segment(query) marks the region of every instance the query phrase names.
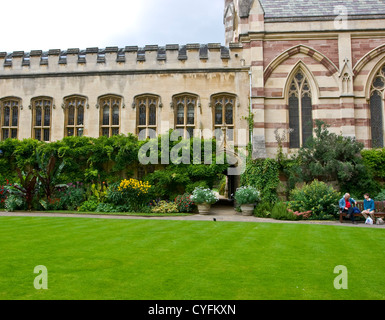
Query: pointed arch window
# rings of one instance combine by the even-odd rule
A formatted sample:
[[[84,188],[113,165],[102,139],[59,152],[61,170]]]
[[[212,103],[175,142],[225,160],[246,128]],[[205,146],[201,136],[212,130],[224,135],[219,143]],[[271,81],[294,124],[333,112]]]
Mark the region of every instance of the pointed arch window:
[[[153,134],[157,132],[158,115],[158,109],[160,105],[160,100],[159,96],[153,95],[143,95],[135,97],[134,105],[137,110],[137,133],[141,138],[145,138],[149,137],[154,138]]]
[[[78,96],[72,96],[64,99],[65,119],[66,123],[65,128],[65,136],[69,137],[70,136],[83,136],[84,130],[84,116],[86,104],[86,98]]]
[[[173,103],[175,115],[175,130],[180,131],[182,136],[186,138],[190,138],[194,136],[194,131],[196,123],[196,111],[198,103],[198,97],[194,95],[190,94],[184,94],[178,95],[173,97]]]
[[[312,103],[312,94],[309,82],[302,71],[298,71],[295,75],[290,85],[289,92],[289,127],[293,130],[290,134],[290,148],[299,148],[305,145],[306,141],[312,136],[313,126]]]
[[[385,64],[379,71],[375,77],[371,86],[370,103],[371,130],[372,148],[382,148],[385,146],[384,141],[384,133],[385,129],[384,124],[384,102],[385,80]]]
[[[51,137],[52,107],[53,103],[53,99],[49,97],[37,97],[32,100],[32,112],[33,130],[32,135],[34,139],[41,141],[50,141]]]
[[[9,138],[17,139],[18,135],[19,111],[20,105],[22,100],[18,98],[5,98],[0,101],[1,111],[1,130],[0,134],[2,140]]]
[[[213,116],[214,130],[220,129],[222,130],[226,130],[227,138],[228,141],[234,141],[234,122],[235,114],[236,96],[229,94],[219,94],[221,95],[216,95],[212,97],[211,105],[213,106]]]
[[[109,137],[120,134],[120,112],[122,104],[122,97],[113,95],[110,95],[99,98],[100,114],[100,135],[103,136]]]

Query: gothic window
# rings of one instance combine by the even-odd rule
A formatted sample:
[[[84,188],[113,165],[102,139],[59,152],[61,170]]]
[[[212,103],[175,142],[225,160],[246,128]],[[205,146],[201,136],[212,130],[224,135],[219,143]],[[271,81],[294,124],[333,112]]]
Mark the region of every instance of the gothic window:
[[[212,97],[213,115],[214,119],[213,124],[214,122],[214,130],[220,129],[226,131],[228,141],[233,141],[234,137],[234,115],[236,102],[236,98],[234,95],[226,94],[217,95]]]
[[[156,132],[157,128],[158,119],[157,118],[157,113],[159,105],[159,97],[154,95],[143,95],[135,98],[135,102],[134,103],[136,107],[137,111],[137,133],[141,138],[145,138],[149,137],[154,138],[151,132]]]
[[[103,136],[109,137],[120,134],[120,111],[122,103],[122,99],[120,96],[110,95],[99,98],[100,116],[101,119],[100,124],[100,135]]]
[[[84,116],[86,101],[85,97],[74,96],[65,98],[64,102],[65,116],[66,121],[65,128],[65,136],[83,136],[84,128]]]
[[[288,107],[289,111],[289,127],[293,130],[290,134],[290,148],[299,148],[305,145],[306,141],[312,136],[313,125],[312,106],[312,95],[309,83],[302,71],[298,71],[291,83],[289,91],[289,103]]]
[[[175,124],[175,130],[180,131],[182,137],[186,138],[190,138],[194,136],[195,122],[196,115],[196,111],[198,99],[196,95],[183,94],[185,95],[179,95],[174,97],[173,100],[174,110],[176,119]]]
[[[51,137],[51,125],[52,107],[53,103],[52,98],[46,97],[37,97],[32,100],[32,113],[33,129],[32,135],[34,139],[41,141],[50,141]]]
[[[21,100],[17,98],[5,98],[1,100],[1,130],[0,134],[3,141],[8,138],[12,138],[17,139],[18,135],[19,111]]]
[[[384,102],[385,80],[385,66],[383,66],[377,74],[374,79],[371,87],[370,104],[371,126],[371,130],[372,148],[384,148]]]

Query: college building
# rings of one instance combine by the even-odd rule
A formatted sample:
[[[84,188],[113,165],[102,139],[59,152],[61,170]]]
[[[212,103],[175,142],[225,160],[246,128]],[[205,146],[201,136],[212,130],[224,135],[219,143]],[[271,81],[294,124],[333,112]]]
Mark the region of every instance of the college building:
[[[241,143],[239,129],[248,130],[250,109],[254,115],[254,128],[252,138],[254,158],[275,156],[278,144],[275,135],[275,129],[287,132],[283,146],[285,153],[295,153],[312,133],[314,120],[320,119],[330,125],[330,131],[355,138],[369,148],[384,147],[385,53],[385,3],[381,0],[363,0],[345,1],[323,0],[306,1],[292,0],[225,0],[222,14],[225,27],[225,43],[130,46],[125,47],[53,49],[48,51],[34,50],[27,52],[0,52],[0,139],[15,138],[32,138],[45,141],[55,141],[64,137],[84,135],[94,137],[131,133],[146,136],[165,133],[170,129],[179,130],[184,136],[195,135],[220,129],[235,146]]]

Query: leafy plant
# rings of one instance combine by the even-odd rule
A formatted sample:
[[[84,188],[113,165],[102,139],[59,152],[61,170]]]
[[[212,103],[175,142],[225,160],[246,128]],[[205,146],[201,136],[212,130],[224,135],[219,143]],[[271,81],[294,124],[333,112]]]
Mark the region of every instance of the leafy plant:
[[[298,219],[299,218],[287,209],[289,209],[287,204],[284,202],[277,202],[272,209],[271,214],[271,218],[278,220],[289,220],[293,221]]]
[[[14,195],[22,198],[25,202],[29,211],[32,209],[32,204],[34,196],[37,191],[37,177],[34,170],[31,167],[27,173],[22,172],[19,168],[15,168],[19,178],[20,184],[15,183],[9,188],[9,192]]]
[[[151,211],[154,213],[177,213],[179,212],[177,204],[174,202],[170,202],[163,200],[162,199],[159,203],[154,206],[153,206]]]
[[[375,201],[385,201],[385,189],[382,189],[374,198]]]
[[[5,209],[10,212],[13,212],[18,209],[24,209],[25,207],[25,202],[23,198],[15,194],[11,194],[10,197],[9,195],[5,201]]]
[[[75,183],[70,183],[63,187],[59,188],[56,194],[56,197],[59,198],[59,201],[52,204],[53,209],[60,210],[68,210],[73,211],[78,209],[85,200],[85,191],[81,182],[77,182]]]
[[[86,200],[88,201],[84,201],[80,207],[78,209],[79,212],[94,212],[97,208],[99,204],[100,203],[96,200]]]
[[[338,213],[338,202],[342,195],[332,187],[323,182],[315,180],[310,184],[305,184],[300,188],[292,190],[290,197],[289,208],[294,211],[304,212],[307,211],[312,211],[312,215],[310,219],[325,220],[336,218]]]
[[[191,198],[191,200],[196,204],[205,204],[203,203],[209,204],[213,204],[217,202],[218,200],[217,196],[215,194],[212,190],[206,188],[198,187],[197,188],[196,187],[192,193]]]
[[[253,204],[259,201],[260,199],[260,192],[254,187],[248,186],[245,186],[238,188],[235,193],[234,199],[235,199],[237,204],[239,205],[248,204]]]
[[[10,184],[8,180],[6,180],[6,182],[2,185],[0,185],[0,208],[4,208],[5,204],[5,202],[9,194],[9,190],[8,189],[11,184]]]
[[[254,212],[254,214],[256,217],[267,218],[271,216],[271,212],[274,206],[274,205],[267,201],[262,201],[255,207]]]
[[[58,180],[61,173],[65,165],[64,161],[58,164],[57,165],[57,160],[55,156],[51,155],[48,160],[44,159],[44,156],[36,152],[37,163],[39,170],[36,170],[36,174],[38,179],[39,184],[43,190],[49,203],[51,200],[51,198],[58,184]]]
[[[193,212],[195,208],[195,204],[194,203],[191,199],[191,194],[187,193],[185,193],[185,194],[177,196],[175,199],[175,202],[177,206],[178,210],[178,212],[183,213],[189,213]]]

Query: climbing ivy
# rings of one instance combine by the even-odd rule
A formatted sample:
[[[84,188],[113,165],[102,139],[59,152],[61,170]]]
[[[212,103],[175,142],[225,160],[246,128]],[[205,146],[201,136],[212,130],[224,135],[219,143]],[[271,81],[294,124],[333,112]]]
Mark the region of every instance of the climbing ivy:
[[[277,190],[280,182],[279,177],[279,167],[277,161],[274,159],[267,158],[267,159],[248,160],[245,171],[241,177],[241,186],[247,186],[247,185],[255,187],[261,192],[261,200],[266,201],[271,203],[275,203],[278,199]]]

